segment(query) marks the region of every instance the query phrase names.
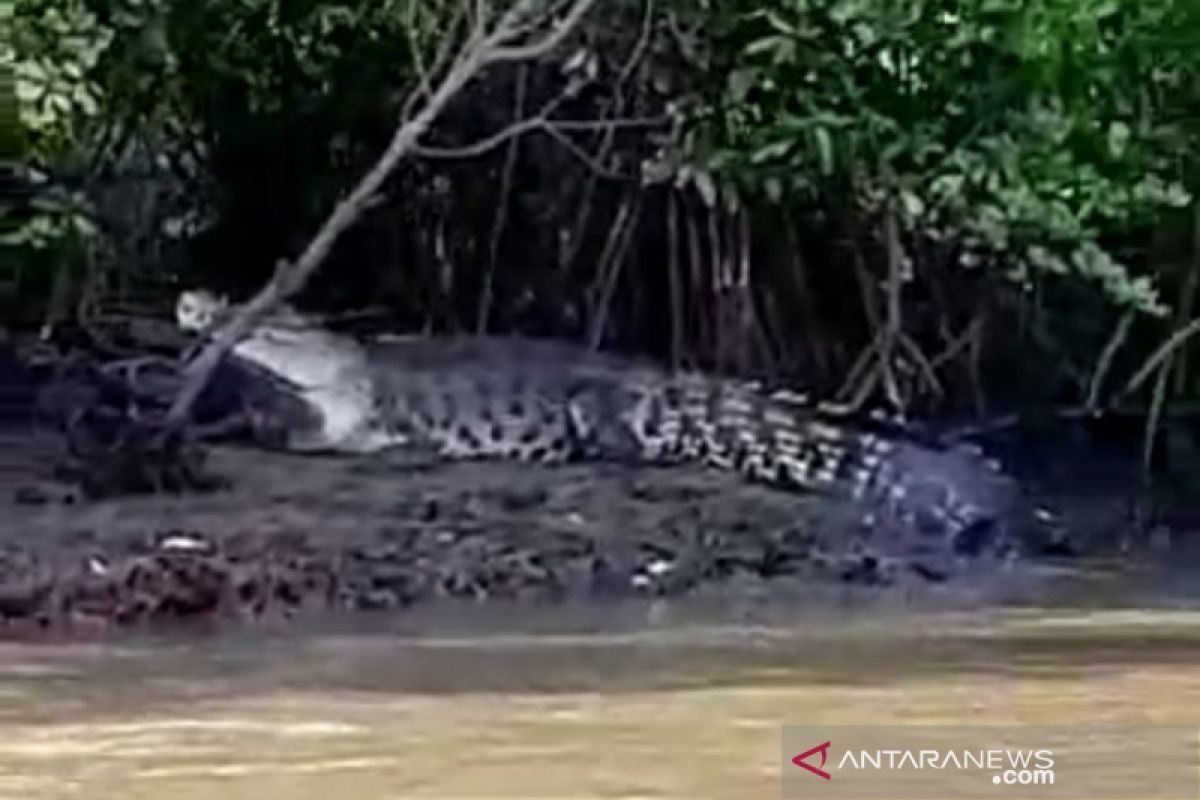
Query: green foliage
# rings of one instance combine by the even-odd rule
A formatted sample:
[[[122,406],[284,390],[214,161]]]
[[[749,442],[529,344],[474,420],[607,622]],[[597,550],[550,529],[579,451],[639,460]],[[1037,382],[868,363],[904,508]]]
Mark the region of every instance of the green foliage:
[[[4,70],[3,102],[4,161],[22,162],[32,175],[75,162],[89,129],[103,114],[104,90],[97,76],[97,67],[114,38],[114,31],[91,10],[85,0],[13,0],[0,8],[7,35],[0,40],[0,63]],[[18,207],[7,205],[0,209],[0,247],[5,248],[7,269],[0,276],[0,299],[9,300],[8,293],[17,293],[32,270],[34,283],[46,284],[46,273],[79,253],[79,245],[95,236],[96,229],[79,194],[48,190]]]
[[[256,115],[285,112],[288,102],[303,96],[311,102],[318,96],[337,103],[332,93],[352,91],[349,80],[358,69],[357,78],[391,75],[391,83],[373,87],[376,92],[396,92],[406,87],[413,73],[413,54],[427,51],[442,22],[436,3],[351,0],[335,3],[306,0],[287,4],[272,0],[214,0],[176,7],[168,21],[173,47],[186,68],[187,88],[194,102],[239,85],[246,111]]]
[[[414,85],[418,72],[447,28],[454,5],[437,0],[346,0],[342,2],[259,0],[209,0],[181,3],[164,0],[16,0],[12,42],[5,58],[14,62],[20,156],[28,165],[77,177],[135,175],[161,205],[163,180],[188,182],[187,191],[171,190],[171,209],[153,211],[159,222],[212,217],[210,186],[234,201],[228,216],[246,216],[239,203],[255,209],[277,209],[291,229],[310,231],[366,159],[377,156],[378,141],[395,124],[399,96]],[[94,216],[113,217],[146,211],[122,188],[114,209],[95,208],[98,192],[84,185],[85,194],[56,191],[37,198],[0,232],[3,243],[39,250],[58,248],[76,254],[75,240],[95,234]],[[145,220],[126,220],[139,237],[145,233]],[[275,240],[273,254],[261,262],[272,264],[282,244]]]
[[[73,147],[83,126],[100,112],[102,90],[94,75],[95,67],[113,39],[114,31],[99,21],[83,0],[15,0],[11,20],[12,39],[5,46],[4,61],[13,63],[18,120],[26,141],[28,156],[41,162],[61,156]]]
[[[1186,130],[1181,112],[1196,99],[1200,18],[1194,4],[1180,0],[1032,0],[770,0],[752,5],[714,0],[713,50],[729,77],[697,120],[695,147],[720,175],[749,191],[773,200],[798,197],[871,208],[863,199],[896,198],[909,231],[958,249],[965,265],[999,257],[1015,280],[1024,284],[1043,274],[1072,275],[1099,282],[1114,301],[1154,313],[1163,310],[1150,279],[1134,276],[1110,243],[1192,201],[1182,177],[1199,144],[1195,130]]]
[[[598,60],[597,79],[557,111],[567,118],[600,114],[656,117],[667,100],[684,120],[681,154],[668,133],[622,130],[604,162],[623,175],[642,168],[651,195],[672,184],[682,202],[686,258],[703,259],[703,216],[723,202],[754,211],[755,257],[802,248],[812,293],[829,300],[830,336],[853,340],[861,310],[853,273],[837,259],[851,245],[877,270],[884,213],[896,215],[915,275],[927,287],[990,285],[973,277],[998,270],[1019,285],[1056,290],[1070,318],[1090,316],[1087,337],[1108,332],[1096,287],[1119,305],[1160,313],[1167,292],[1187,284],[1149,249],[1152,231],[1181,254],[1179,230],[1160,236],[1198,190],[1200,6],[1188,0],[690,0],[672,3],[608,0],[580,37]],[[257,284],[277,258],[294,254],[385,145],[401,116],[403,100],[433,65],[435,51],[448,31],[466,32],[459,15],[506,5],[419,0],[13,0],[11,41],[0,43],[15,78],[0,96],[16,112],[23,160],[80,177],[84,194],[39,197],[0,237],[26,248],[45,279],[56,247],[76,258],[103,219],[103,258],[123,269],[196,270],[236,291]],[[386,281],[416,304],[435,297],[473,307],[477,265],[491,240],[504,153],[498,151],[467,163],[410,161],[388,184],[389,207],[377,208],[335,256],[338,287],[363,284],[354,301],[315,289],[330,303],[356,302]],[[577,155],[599,153],[603,137],[571,131],[568,142],[535,134],[522,141],[499,259],[516,286],[559,286],[534,272],[560,261],[561,234],[581,221],[580,241],[604,241],[625,185],[597,178]],[[435,140],[452,143],[476,141],[511,121],[516,70],[509,64],[491,69],[441,118]],[[550,57],[530,69],[526,114],[550,101],[562,87],[561,63]],[[916,290],[905,294],[905,324],[933,341],[932,315]],[[662,225],[648,217],[638,236],[661,239]],[[770,227],[779,221],[804,228],[794,240]],[[756,268],[763,295],[780,274]],[[662,276],[649,270],[621,279],[630,285]],[[638,241],[650,255],[661,242]]]
[[[155,116],[185,120],[189,126],[176,136],[194,150],[203,150],[203,166],[216,191],[217,225],[198,243],[210,262],[230,265],[247,289],[259,282],[280,255],[292,254],[311,236],[336,203],[379,155],[400,119],[401,102],[433,59],[433,49],[450,27],[452,5],[438,0],[296,0],[210,0],[172,5],[164,23],[174,75],[168,82],[143,84],[155,75],[137,67],[138,51],[129,52],[113,70],[126,87],[124,97],[144,97],[143,107],[170,97],[170,105]]]

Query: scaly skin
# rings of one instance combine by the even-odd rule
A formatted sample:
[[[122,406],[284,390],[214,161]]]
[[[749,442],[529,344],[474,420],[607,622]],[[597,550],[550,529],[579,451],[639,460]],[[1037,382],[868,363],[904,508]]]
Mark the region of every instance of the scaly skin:
[[[862,430],[785,395],[768,393],[751,384],[694,373],[673,374],[639,361],[592,353],[570,345],[525,339],[394,337],[361,342],[312,326],[275,326],[263,325],[235,347],[235,354],[288,380],[316,413],[319,424],[292,431],[283,445],[289,450],[364,453],[396,447],[420,447],[448,459],[505,458],[551,463],[587,459],[653,464],[693,462],[736,471],[748,479],[793,491],[825,491],[855,498],[879,521],[906,524],[939,540],[947,536],[957,552],[990,548],[1019,503],[1015,484],[969,447],[938,448]]]

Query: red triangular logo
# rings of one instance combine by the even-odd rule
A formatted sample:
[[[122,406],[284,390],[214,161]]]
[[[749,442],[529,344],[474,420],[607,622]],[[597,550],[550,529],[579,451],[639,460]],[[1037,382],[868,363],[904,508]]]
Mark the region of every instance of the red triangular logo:
[[[792,759],[792,763],[826,780],[831,780],[831,775],[818,767],[814,767],[803,760],[812,756],[819,752],[821,756],[820,767],[824,768],[827,758],[827,751],[831,745],[831,741],[827,741],[796,756]]]

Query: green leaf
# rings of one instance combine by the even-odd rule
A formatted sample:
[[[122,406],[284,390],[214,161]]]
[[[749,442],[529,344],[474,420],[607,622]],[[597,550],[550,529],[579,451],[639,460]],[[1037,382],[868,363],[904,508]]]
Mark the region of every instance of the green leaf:
[[[818,126],[813,129],[813,134],[816,143],[818,154],[821,174],[827,176],[832,175],[835,167],[833,149],[833,142],[828,130],[822,126]]]
[[[752,42],[745,46],[742,51],[743,58],[751,58],[766,53],[777,55],[793,45],[789,38],[778,35],[771,35]]]
[[[783,194],[783,187],[782,182],[776,177],[772,176],[765,179],[763,183],[763,188],[768,199],[772,202],[777,204],[782,200]]]
[[[754,164],[761,164],[776,159],[789,153],[794,146],[794,142],[790,140],[783,140],[770,143],[753,152],[750,156],[750,162]]]
[[[916,219],[924,216],[926,207],[924,201],[915,193],[908,189],[902,189],[900,193],[901,204],[906,214],[911,218]]]
[[[728,81],[728,91],[730,100],[735,103],[742,103],[751,89],[758,83],[761,72],[758,68],[741,68],[731,72]]]

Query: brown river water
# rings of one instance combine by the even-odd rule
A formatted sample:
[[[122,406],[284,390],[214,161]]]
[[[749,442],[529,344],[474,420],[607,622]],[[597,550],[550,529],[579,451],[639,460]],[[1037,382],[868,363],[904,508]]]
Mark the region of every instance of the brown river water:
[[[0,799],[76,798],[137,800],[512,797],[736,798],[780,796],[780,737],[783,724],[1200,724],[1200,609],[1124,607],[1109,601],[1093,606],[954,612],[827,609],[823,612],[738,613],[655,605],[587,611],[474,610],[368,629],[261,630],[108,643],[0,644]]]

